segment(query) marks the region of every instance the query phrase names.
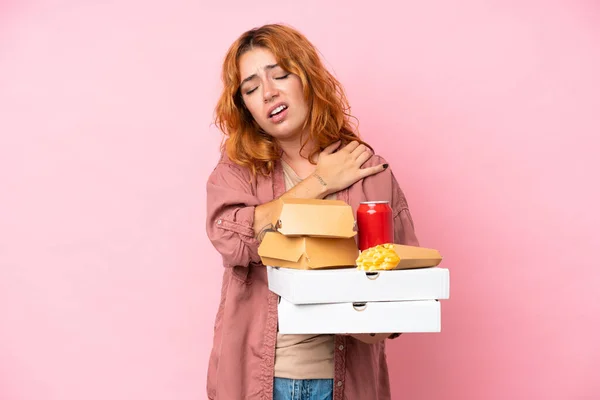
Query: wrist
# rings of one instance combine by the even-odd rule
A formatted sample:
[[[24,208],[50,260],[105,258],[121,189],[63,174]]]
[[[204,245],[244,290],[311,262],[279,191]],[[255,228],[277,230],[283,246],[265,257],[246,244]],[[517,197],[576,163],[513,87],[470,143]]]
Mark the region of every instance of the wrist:
[[[311,176],[318,186],[318,190],[321,198],[324,198],[333,193],[333,191],[331,187],[325,179],[318,172],[314,172]]]

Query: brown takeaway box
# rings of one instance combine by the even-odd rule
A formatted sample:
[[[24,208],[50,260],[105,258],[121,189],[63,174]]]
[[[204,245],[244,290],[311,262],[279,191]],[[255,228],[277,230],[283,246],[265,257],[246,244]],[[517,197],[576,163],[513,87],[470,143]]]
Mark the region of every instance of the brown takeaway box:
[[[301,269],[309,269],[353,267],[358,256],[358,249],[354,238],[343,238],[299,237],[288,237],[276,232],[268,232],[259,247],[258,252],[264,265],[278,267]]]
[[[274,214],[275,216],[272,222],[278,232],[287,236],[302,236],[348,238],[356,236],[354,215],[351,207],[343,201],[335,200],[297,199],[288,198],[278,200],[278,209]]]
[[[442,262],[442,257],[438,250],[428,248],[413,246],[394,244],[394,250],[400,259],[399,264],[393,269],[405,269],[429,267],[433,267],[438,265]]]
[[[300,269],[308,269],[353,267],[358,256],[358,250],[355,238],[355,222],[352,208],[343,201],[333,200],[301,199],[286,198],[277,200],[278,209],[274,213],[273,224],[277,232],[270,232],[266,234],[258,250],[264,265]]]

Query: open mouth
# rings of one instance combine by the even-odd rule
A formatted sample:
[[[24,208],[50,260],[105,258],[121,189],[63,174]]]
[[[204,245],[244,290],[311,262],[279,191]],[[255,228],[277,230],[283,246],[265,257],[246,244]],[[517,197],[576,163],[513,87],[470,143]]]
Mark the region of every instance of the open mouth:
[[[270,114],[269,113],[269,118],[271,118],[279,114],[288,108],[286,105],[281,105],[272,110]]]

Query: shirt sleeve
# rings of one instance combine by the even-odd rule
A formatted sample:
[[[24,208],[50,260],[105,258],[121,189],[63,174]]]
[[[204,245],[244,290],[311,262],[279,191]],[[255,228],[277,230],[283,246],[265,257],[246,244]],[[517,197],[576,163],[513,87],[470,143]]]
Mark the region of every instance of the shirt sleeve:
[[[395,243],[412,246],[419,246],[419,242],[416,235],[413,221],[406,198],[393,173],[390,171],[392,190],[392,203],[394,227],[394,237]]]
[[[255,208],[261,203],[253,192],[250,180],[250,173],[235,165],[224,163],[219,163],[208,179],[207,186],[207,211],[206,224],[207,234],[212,244],[221,255],[225,267],[242,266],[246,267],[251,263],[260,263],[258,252],[259,243],[255,237],[253,225]]]

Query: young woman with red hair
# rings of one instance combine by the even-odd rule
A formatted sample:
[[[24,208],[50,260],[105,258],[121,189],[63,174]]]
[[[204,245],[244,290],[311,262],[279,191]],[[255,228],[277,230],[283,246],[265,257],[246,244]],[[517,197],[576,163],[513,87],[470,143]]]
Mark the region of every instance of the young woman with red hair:
[[[247,31],[232,44],[225,58],[222,71],[223,91],[216,107],[216,123],[225,135],[221,158],[207,182],[207,235],[222,256],[224,269],[220,302],[216,317],[213,347],[209,362],[207,387],[209,399],[228,400],[254,399],[295,400],[382,400],[391,398],[385,352],[385,335],[378,335],[371,344],[361,341],[359,336],[339,335],[279,335],[277,329],[278,296],[268,290],[266,269],[257,252],[262,236],[269,230],[275,200],[283,197],[345,200],[355,211],[361,201],[388,200],[393,210],[396,243],[418,245],[406,199],[387,163],[360,139],[350,120],[349,107],[342,86],[323,65],[314,47],[302,34],[288,26],[273,24]]]

